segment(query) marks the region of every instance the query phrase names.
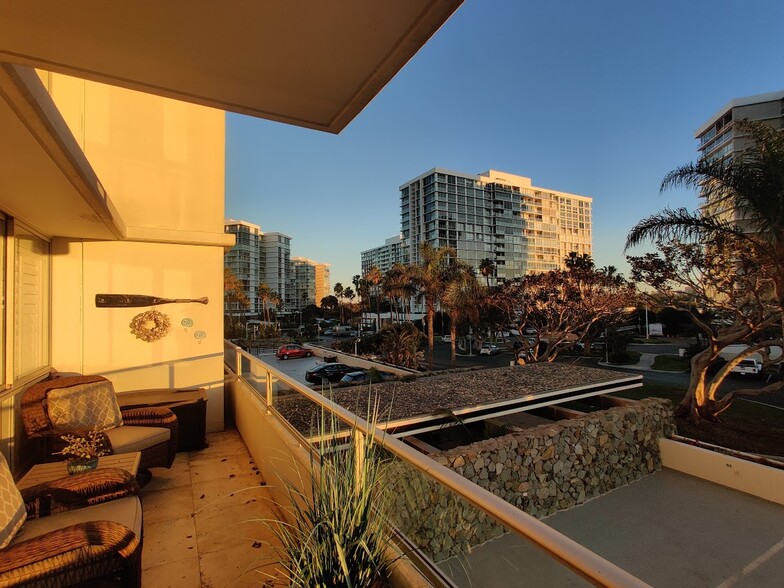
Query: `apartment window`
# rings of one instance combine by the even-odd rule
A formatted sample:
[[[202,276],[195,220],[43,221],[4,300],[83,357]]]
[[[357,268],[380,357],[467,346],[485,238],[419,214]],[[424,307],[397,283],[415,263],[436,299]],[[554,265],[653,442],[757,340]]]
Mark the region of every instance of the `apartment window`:
[[[49,336],[50,310],[50,286],[49,279],[50,247],[48,241],[39,237],[18,223],[14,223],[14,351],[14,382],[43,368],[48,367],[50,363]]]

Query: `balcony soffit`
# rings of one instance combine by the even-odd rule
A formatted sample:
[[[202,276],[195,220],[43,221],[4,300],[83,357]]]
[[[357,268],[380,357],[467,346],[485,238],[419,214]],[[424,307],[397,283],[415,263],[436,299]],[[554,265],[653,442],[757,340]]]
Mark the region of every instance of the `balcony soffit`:
[[[239,113],[335,133],[339,132],[356,116],[456,10],[463,0],[344,0],[337,2],[235,0],[230,2],[172,0],[168,2],[142,0],[132,3],[89,0],[53,3],[40,0],[4,2],[0,19],[0,59]]]
[[[93,170],[35,72],[27,68],[8,64],[0,64],[0,159],[3,171],[0,175],[0,201],[3,211],[33,227],[48,237],[57,236],[96,239],[117,239],[125,236],[126,227],[118,217]]]

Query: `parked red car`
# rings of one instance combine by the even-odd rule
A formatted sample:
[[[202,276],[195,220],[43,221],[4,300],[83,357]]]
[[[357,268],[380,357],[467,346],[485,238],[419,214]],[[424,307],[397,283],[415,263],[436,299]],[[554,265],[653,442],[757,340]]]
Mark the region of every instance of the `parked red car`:
[[[287,344],[281,346],[276,353],[277,358],[285,360],[290,358],[307,357],[311,357],[313,353],[311,350],[297,344]]]

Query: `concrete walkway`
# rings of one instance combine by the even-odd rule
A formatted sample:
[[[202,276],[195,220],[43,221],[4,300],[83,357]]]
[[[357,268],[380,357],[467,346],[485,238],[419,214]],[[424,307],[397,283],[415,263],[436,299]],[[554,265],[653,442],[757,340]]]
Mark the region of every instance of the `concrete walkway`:
[[[652,366],[658,354],[648,353],[642,353],[637,364],[623,365],[612,364],[601,361],[597,364],[605,367],[623,369],[630,369],[642,371],[653,371],[665,373],[669,370],[654,370]],[[686,369],[682,372],[668,372],[671,373],[685,373]]]

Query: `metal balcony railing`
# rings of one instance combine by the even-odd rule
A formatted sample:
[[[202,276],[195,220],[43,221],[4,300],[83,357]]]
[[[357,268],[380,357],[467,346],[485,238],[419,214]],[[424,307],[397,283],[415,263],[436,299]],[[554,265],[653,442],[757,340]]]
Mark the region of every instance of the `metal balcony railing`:
[[[533,577],[537,576],[536,566],[559,564],[562,575],[573,571],[593,585],[619,587],[642,587],[648,584],[537,519],[378,428],[373,427],[365,420],[229,342],[225,340],[225,365],[247,386],[253,389],[266,406],[269,413],[275,415],[292,434],[299,436],[298,442],[307,446],[309,441],[299,434],[275,409],[277,391],[284,388],[288,394],[293,391],[349,426],[356,437],[355,442],[361,443],[365,435],[373,435],[375,442],[408,467],[411,475],[419,476],[451,493],[461,504],[468,503],[495,521],[505,530],[540,548],[547,557],[533,557],[529,568]],[[530,583],[519,577],[514,585],[526,585]],[[545,575],[549,580],[540,580],[536,583],[553,583],[552,576]],[[477,585],[476,579],[467,579],[465,585]],[[570,584],[580,579],[570,573]],[[459,579],[453,576],[451,580],[460,586]],[[446,534],[450,529],[442,529]],[[434,554],[426,553],[430,558]]]

